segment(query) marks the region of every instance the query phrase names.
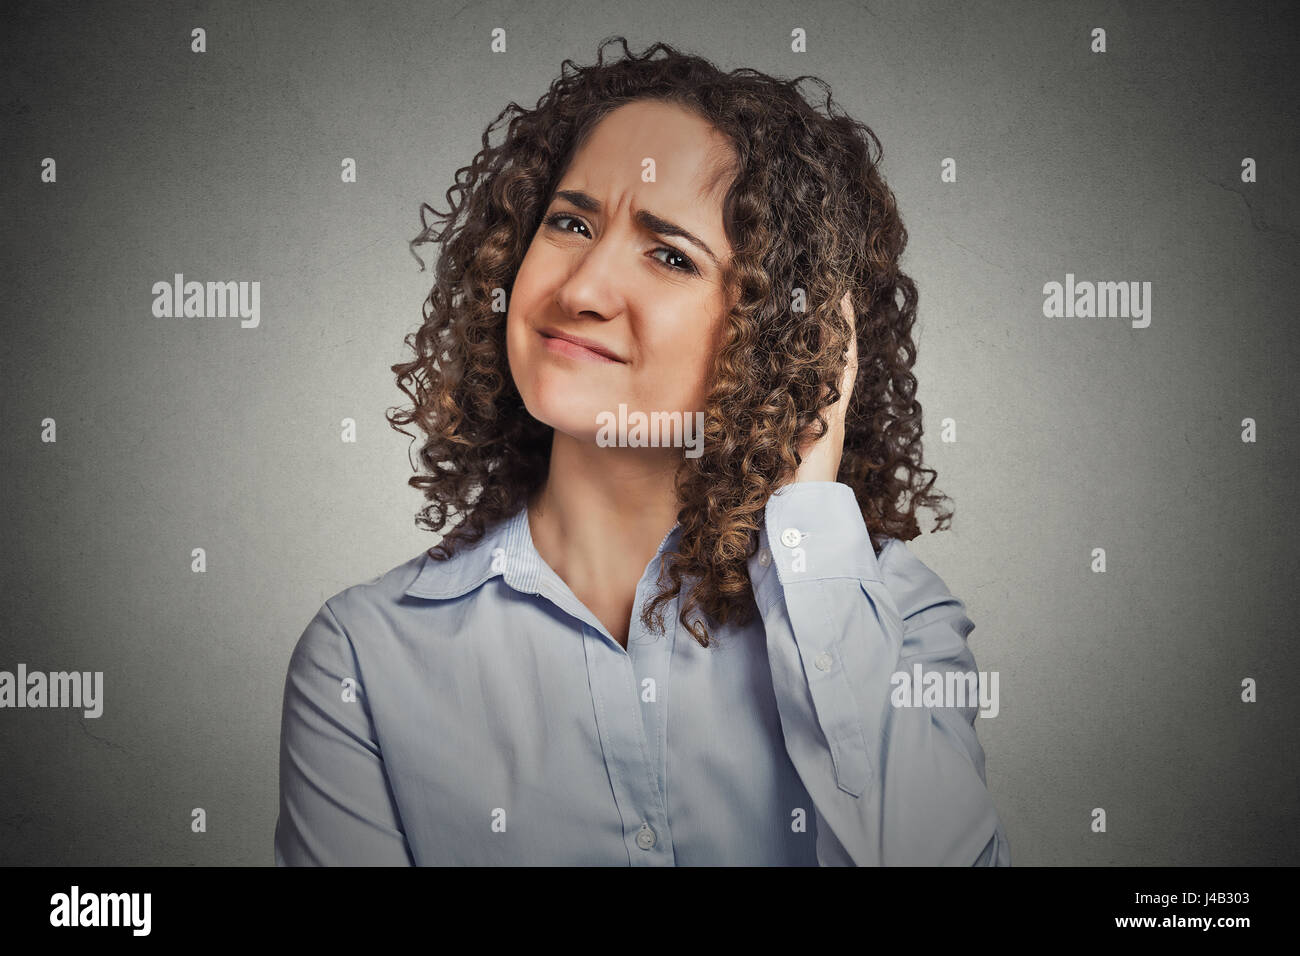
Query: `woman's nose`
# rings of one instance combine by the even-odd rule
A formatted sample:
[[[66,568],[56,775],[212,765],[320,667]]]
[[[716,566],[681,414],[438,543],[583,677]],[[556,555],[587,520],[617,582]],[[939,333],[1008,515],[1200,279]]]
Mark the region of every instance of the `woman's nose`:
[[[576,261],[572,262],[569,273],[557,287],[555,301],[568,316],[587,314],[601,318],[611,318],[621,310],[622,298],[628,286],[627,278],[623,273],[628,265],[619,261],[618,242],[606,236],[587,245],[582,251],[574,253]]]

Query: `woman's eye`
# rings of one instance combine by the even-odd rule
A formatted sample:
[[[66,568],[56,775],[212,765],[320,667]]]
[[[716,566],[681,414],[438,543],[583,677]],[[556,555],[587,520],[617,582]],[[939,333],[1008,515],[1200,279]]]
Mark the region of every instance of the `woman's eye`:
[[[565,232],[572,231],[570,226],[561,225],[561,220],[569,220],[581,226],[586,230],[586,226],[576,217],[561,213],[557,213],[552,215],[545,220],[547,225],[551,226]]]
[[[684,264],[680,266],[676,266],[666,262],[664,263],[671,269],[691,274],[698,274],[698,270],[691,259],[680,251],[672,247],[664,246],[654,250],[655,253],[662,252],[668,252],[670,260],[672,257],[679,260]]]
[[[658,259],[670,270],[690,274],[699,274],[698,269],[688,256],[676,248],[669,246],[661,246],[652,251],[655,254],[663,252],[668,254],[668,260],[673,260],[677,262]],[[577,217],[562,213],[557,213],[545,218],[544,223],[548,226],[563,232],[573,232],[573,224],[580,226],[583,230],[587,230],[586,225]]]

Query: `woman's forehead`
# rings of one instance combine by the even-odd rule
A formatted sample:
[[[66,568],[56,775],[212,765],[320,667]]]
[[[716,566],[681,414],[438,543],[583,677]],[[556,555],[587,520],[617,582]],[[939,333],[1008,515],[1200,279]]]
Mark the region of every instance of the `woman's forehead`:
[[[692,189],[698,198],[709,198],[718,192],[719,182],[734,165],[735,151],[730,139],[700,115],[677,104],[647,100],[623,104],[599,121],[576,151],[568,171],[592,177],[602,171],[648,183],[664,183]]]

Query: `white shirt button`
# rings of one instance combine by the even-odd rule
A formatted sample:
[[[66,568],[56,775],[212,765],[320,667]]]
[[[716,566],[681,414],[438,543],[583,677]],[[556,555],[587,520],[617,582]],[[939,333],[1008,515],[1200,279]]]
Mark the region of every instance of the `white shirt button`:
[[[642,849],[648,850],[655,845],[657,838],[655,833],[647,824],[643,823],[637,834],[636,839],[638,846]]]
[[[815,658],[814,663],[817,668],[822,671],[828,671],[832,665],[832,658],[829,653],[823,652]]]
[[[784,545],[791,548],[798,546],[802,536],[798,529],[792,528],[787,528],[782,533],[781,540]]]
[[[766,567],[770,565],[772,558],[769,550],[765,548],[759,552],[758,559],[761,566]]]

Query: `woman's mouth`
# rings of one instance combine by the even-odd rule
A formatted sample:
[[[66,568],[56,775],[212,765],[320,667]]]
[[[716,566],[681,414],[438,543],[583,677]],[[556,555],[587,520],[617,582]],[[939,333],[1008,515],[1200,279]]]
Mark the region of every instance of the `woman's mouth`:
[[[583,360],[612,364],[624,364],[622,360],[616,357],[612,351],[597,343],[559,332],[539,330],[545,348],[553,353]]]

